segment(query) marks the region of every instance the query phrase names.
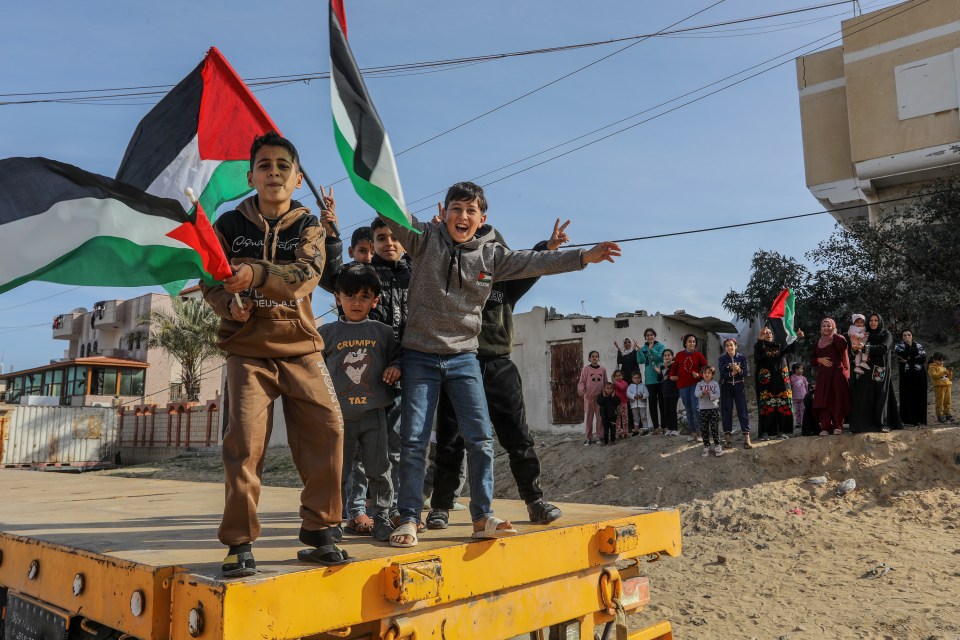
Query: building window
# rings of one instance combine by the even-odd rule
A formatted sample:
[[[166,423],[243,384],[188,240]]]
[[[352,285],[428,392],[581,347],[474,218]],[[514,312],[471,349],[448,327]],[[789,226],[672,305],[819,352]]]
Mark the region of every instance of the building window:
[[[629,327],[629,319],[615,319],[614,322],[614,327],[620,329]]]
[[[91,376],[92,377],[90,395],[105,396],[112,396],[117,394],[118,371],[117,368],[104,368],[98,367],[92,369]]]
[[[96,340],[93,344],[93,354],[95,354],[99,353],[98,343]]]
[[[67,370],[66,396],[86,396],[87,368],[83,366],[77,366],[71,367]]]
[[[585,333],[586,331],[586,326],[581,324],[580,325],[576,324],[572,325],[572,332],[575,333]]]
[[[87,355],[88,357],[93,355],[92,344],[88,342],[87,345]]]
[[[183,385],[178,383],[179,384],[172,384],[170,387],[170,395],[169,402],[178,402],[182,398],[183,394]]]
[[[121,369],[120,388],[119,396],[142,396],[144,393],[145,369]]]
[[[80,347],[79,353],[79,357],[81,358],[85,357],[85,345],[81,344]]]

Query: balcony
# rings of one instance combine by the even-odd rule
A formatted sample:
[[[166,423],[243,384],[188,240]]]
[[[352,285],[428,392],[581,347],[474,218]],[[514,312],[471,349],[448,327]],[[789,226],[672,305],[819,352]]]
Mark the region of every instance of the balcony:
[[[78,336],[82,320],[82,316],[69,314],[62,314],[54,318],[52,328],[52,335],[53,339],[62,339],[69,340]]]
[[[121,329],[123,321],[121,301],[113,300],[96,302],[92,310],[93,322],[92,327],[104,330],[115,329]]]

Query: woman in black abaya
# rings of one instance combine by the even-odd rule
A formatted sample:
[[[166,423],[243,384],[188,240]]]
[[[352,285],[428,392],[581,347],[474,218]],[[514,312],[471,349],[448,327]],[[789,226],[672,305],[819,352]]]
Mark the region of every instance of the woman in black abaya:
[[[893,350],[892,335],[884,326],[882,317],[876,313],[868,315],[867,324],[868,336],[865,344],[861,347],[852,349],[856,352],[862,349],[869,357],[869,366],[866,372],[862,374],[851,373],[852,404],[849,419],[851,431],[855,433],[875,431],[887,432],[893,429],[901,429],[902,425],[896,399],[892,389],[891,367]]]
[[[902,340],[895,345],[894,352],[899,364],[899,393],[900,415],[903,424],[911,426],[927,425],[927,387],[926,354],[922,345],[914,340],[912,330],[906,329],[902,333]]]

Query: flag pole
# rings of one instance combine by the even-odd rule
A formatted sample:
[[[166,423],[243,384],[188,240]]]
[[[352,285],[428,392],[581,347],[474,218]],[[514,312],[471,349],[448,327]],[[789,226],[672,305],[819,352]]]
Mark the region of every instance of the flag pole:
[[[200,215],[199,203],[194,191],[190,186],[184,189],[184,193],[192,204],[197,208],[197,215]],[[242,310],[244,306],[238,292],[235,292],[233,295],[238,309]]]
[[[322,193],[318,193],[317,189],[312,181],[301,165],[300,170],[309,188],[321,209],[323,210],[324,201],[323,200]],[[329,222],[335,236],[340,237],[340,232],[337,226],[334,222]]]

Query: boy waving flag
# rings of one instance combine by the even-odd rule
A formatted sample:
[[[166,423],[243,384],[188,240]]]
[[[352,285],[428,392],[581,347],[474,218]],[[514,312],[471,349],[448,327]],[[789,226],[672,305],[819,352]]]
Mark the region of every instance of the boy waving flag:
[[[31,280],[90,286],[142,286],[198,277],[211,284],[231,276],[232,272],[211,226],[203,213],[189,215],[177,201],[152,195],[107,177],[87,172],[71,165],[44,158],[14,158],[0,159],[0,294]]]
[[[379,213],[413,230],[411,218],[406,207],[392,150],[387,134],[363,81],[347,39],[347,29],[343,0],[330,0],[330,13],[331,93],[335,140],[340,155],[358,196]]]

